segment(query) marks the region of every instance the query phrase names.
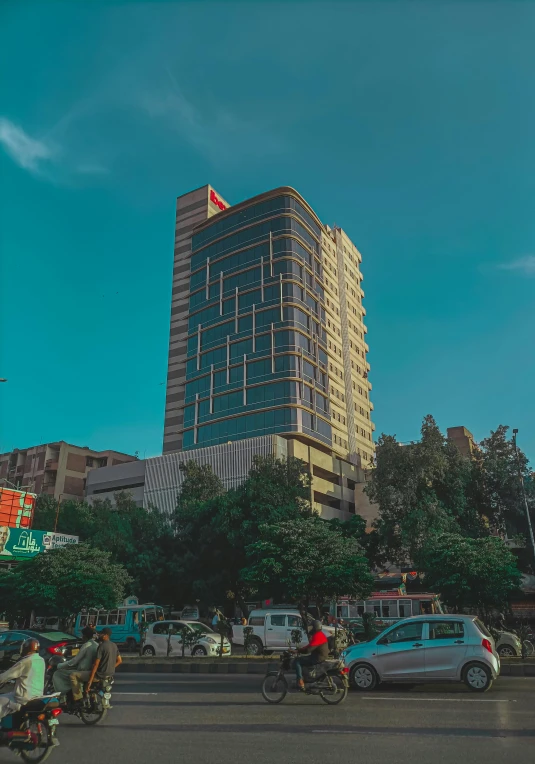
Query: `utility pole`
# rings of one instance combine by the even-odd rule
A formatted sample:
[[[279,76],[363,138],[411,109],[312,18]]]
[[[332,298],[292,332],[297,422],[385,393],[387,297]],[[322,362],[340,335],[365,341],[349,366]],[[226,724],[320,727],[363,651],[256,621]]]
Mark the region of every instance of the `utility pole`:
[[[519,479],[520,481],[526,516],[530,535],[531,543],[534,557],[535,559],[535,541],[528,503],[521,468],[516,438],[518,432],[517,428],[513,430],[513,441],[517,465]]]

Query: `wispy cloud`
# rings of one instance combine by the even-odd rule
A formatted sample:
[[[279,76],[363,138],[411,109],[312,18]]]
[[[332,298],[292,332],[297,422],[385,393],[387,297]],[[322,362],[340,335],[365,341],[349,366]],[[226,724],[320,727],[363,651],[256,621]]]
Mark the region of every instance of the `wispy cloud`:
[[[0,142],[3,146],[5,150],[18,165],[27,170],[33,173],[39,173],[44,163],[49,162],[54,156],[56,152],[52,146],[45,141],[34,138],[27,134],[22,128],[6,118],[0,116]]]
[[[516,271],[529,276],[535,276],[535,255],[526,255],[510,262],[499,264],[499,268],[503,270],[509,270]]]
[[[87,150],[78,150],[73,142],[64,135],[64,128],[68,120],[64,117],[50,130],[39,138],[34,137],[27,133],[22,127],[5,117],[0,117],[0,144],[15,163],[28,172],[50,182],[71,183],[75,176],[103,176],[109,173],[108,167],[87,157]],[[70,118],[70,111],[66,116]]]
[[[263,125],[241,118],[236,114],[215,104],[205,104],[203,111],[188,99],[171,71],[166,69],[167,80],[159,83],[159,87],[153,87],[138,95],[140,108],[152,119],[159,119],[163,125],[179,134],[202,154],[212,161],[216,162],[240,155],[258,154],[258,147],[262,146],[262,155],[278,152],[282,148],[280,140]]]

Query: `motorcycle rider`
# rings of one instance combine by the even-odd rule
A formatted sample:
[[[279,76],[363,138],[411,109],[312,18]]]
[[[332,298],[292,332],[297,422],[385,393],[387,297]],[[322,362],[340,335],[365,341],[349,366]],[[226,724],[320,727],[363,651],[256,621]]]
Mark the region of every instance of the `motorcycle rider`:
[[[71,674],[71,682],[74,700],[78,702],[82,699],[82,689],[80,685],[80,680],[87,681],[87,691],[88,693],[95,678],[100,679],[114,676],[115,670],[123,661],[116,644],[109,640],[113,632],[108,628],[104,628],[99,633],[100,644],[98,648],[91,672],[83,672],[85,676],[81,676],[82,672]]]
[[[56,691],[66,695],[71,688],[70,675],[74,670],[78,672],[90,672],[94,663],[98,649],[98,645],[94,638],[95,632],[92,627],[87,626],[82,629],[82,636],[84,640],[79,652],[73,658],[59,666],[53,676],[53,684]]]
[[[34,698],[43,696],[44,690],[45,668],[45,662],[39,654],[40,644],[36,638],[28,638],[21,645],[21,658],[10,668],[0,675],[0,685],[12,679],[16,680],[13,692],[0,695],[0,719],[17,711],[24,705]]]
[[[299,689],[304,690],[305,686],[302,668],[316,665],[325,661],[328,659],[329,651],[328,640],[322,630],[322,623],[318,620],[312,621],[312,628],[308,645],[298,649],[298,653],[308,653],[308,655],[296,658],[294,665]]]

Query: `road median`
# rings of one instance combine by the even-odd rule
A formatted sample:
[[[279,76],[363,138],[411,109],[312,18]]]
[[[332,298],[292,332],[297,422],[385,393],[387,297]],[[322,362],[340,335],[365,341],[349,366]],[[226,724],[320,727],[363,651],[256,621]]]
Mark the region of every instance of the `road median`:
[[[234,656],[219,658],[196,658],[172,656],[168,657],[142,657],[125,655],[123,659],[123,663],[118,670],[122,673],[180,673],[203,674],[250,674],[265,675],[270,668],[279,667],[277,656]]]
[[[163,657],[142,657],[125,655],[121,667],[117,670],[121,673],[144,673],[217,674],[249,674],[264,675],[270,670],[278,668],[279,664],[278,655],[262,656],[233,656],[213,659],[207,658],[203,659],[187,657],[182,658],[177,656]],[[501,663],[501,676],[526,677],[535,678],[535,658],[502,658]]]

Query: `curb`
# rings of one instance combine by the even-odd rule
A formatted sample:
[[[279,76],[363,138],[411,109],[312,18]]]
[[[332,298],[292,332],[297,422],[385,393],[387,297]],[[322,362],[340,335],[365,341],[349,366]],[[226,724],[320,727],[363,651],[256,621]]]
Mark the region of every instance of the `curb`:
[[[535,678],[535,663],[520,663],[516,664],[510,663],[504,663],[502,660],[501,667],[500,676],[525,677]]]
[[[186,659],[145,659],[137,660],[132,658],[123,662],[118,669],[118,673],[124,673],[149,674],[153,673],[172,674],[265,675],[271,670],[277,670],[279,666],[279,661],[258,659],[254,661],[240,660],[194,661]],[[518,658],[513,658],[506,661],[502,658],[500,676],[535,678],[535,662],[520,662]]]
[[[116,673],[159,673],[172,674],[176,673],[183,674],[218,674],[243,675],[247,674],[264,675],[271,669],[278,668],[278,663],[264,661],[231,663],[221,662],[196,662],[150,663],[146,662],[142,663],[128,661],[122,663]]]

